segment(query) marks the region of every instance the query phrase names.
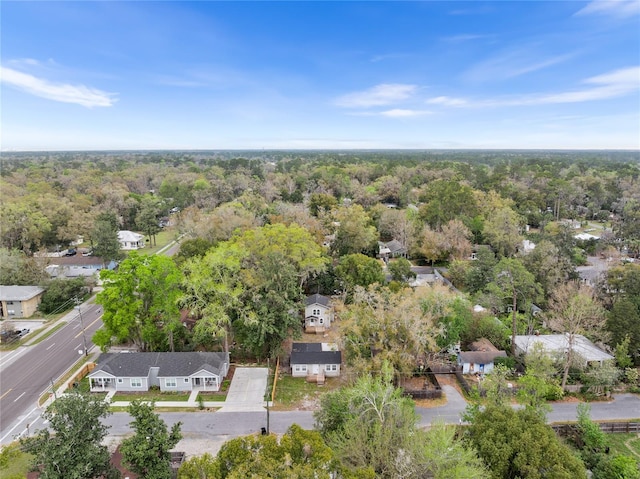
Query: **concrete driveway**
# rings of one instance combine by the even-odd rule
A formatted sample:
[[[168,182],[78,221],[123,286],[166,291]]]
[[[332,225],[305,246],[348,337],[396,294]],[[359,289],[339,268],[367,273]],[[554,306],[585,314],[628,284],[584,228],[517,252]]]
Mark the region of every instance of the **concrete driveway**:
[[[266,392],[268,373],[268,368],[236,368],[227,395],[224,407],[220,409],[220,412],[251,411],[263,411],[265,406],[264,396]]]

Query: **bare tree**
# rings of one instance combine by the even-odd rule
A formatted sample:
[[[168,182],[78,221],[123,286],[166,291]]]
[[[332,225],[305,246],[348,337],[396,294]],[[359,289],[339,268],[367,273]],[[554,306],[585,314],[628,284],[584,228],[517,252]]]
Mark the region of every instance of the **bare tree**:
[[[567,338],[567,348],[565,354],[565,361],[561,387],[565,388],[570,367],[574,358],[575,339],[577,335],[585,334],[602,339],[603,329],[606,316],[606,312],[596,297],[593,289],[587,285],[575,282],[570,282],[558,287],[550,302],[548,316],[552,328],[565,334]]]

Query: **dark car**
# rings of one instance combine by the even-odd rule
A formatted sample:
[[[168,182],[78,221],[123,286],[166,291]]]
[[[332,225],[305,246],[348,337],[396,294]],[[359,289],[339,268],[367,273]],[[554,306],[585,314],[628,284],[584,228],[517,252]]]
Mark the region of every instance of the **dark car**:
[[[77,250],[75,248],[71,248],[70,250],[69,248],[65,254],[65,256],[75,256],[77,254]]]

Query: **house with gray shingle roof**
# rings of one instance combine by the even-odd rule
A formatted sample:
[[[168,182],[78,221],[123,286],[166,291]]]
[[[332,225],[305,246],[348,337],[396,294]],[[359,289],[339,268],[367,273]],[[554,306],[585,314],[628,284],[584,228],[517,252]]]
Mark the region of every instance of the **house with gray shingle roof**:
[[[28,318],[34,314],[41,300],[44,289],[37,286],[3,286],[0,286],[0,318],[6,319],[17,318]]]
[[[305,303],[305,311],[304,326],[305,332],[312,333],[322,333],[327,329],[329,329],[333,320],[333,309],[330,302],[330,298],[319,294],[314,294],[307,297]]]
[[[199,390],[208,391],[218,391],[222,382],[229,369],[229,354],[220,352],[146,352],[142,353],[102,353],[98,359],[95,369],[88,375],[92,392],[107,391],[146,391],[153,386],[158,386],[162,392]]]
[[[342,356],[336,344],[330,343],[293,343],[290,361],[291,372],[293,377],[306,377],[308,381],[320,384],[324,383],[325,376],[332,377],[339,376]]]

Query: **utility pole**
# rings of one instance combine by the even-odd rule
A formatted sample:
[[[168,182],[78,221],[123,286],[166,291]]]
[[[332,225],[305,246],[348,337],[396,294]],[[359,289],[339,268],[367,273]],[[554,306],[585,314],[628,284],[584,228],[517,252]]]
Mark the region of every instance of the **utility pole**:
[[[54,384],[52,378],[50,378],[51,385],[53,394],[55,400],[57,400],[57,397]]]
[[[76,296],[75,301],[77,306],[76,307],[78,311],[82,332],[84,351],[85,358],[87,355],[88,357],[88,351],[87,347],[85,331],[81,311],[81,302]]]
[[[270,426],[269,422],[270,418],[269,407],[269,402],[270,397],[269,388],[269,382],[268,380],[267,385],[268,388],[267,395],[266,407],[267,413],[266,432],[268,436],[270,433]],[[268,377],[270,377],[270,365],[269,358],[267,358],[268,372]]]

